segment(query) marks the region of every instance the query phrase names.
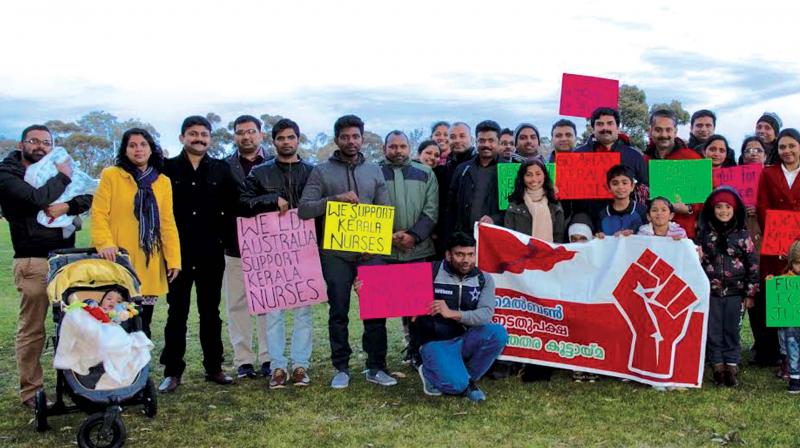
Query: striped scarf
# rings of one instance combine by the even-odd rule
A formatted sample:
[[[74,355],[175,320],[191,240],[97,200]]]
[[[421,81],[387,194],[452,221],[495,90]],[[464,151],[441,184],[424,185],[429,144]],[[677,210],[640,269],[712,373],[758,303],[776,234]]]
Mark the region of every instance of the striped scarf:
[[[135,196],[134,213],[139,223],[139,243],[146,256],[146,265],[148,265],[151,257],[154,253],[160,251],[161,242],[160,225],[160,219],[158,205],[152,187],[152,185],[160,174],[152,167],[148,167],[144,172],[137,172],[135,179],[138,187],[137,192]]]

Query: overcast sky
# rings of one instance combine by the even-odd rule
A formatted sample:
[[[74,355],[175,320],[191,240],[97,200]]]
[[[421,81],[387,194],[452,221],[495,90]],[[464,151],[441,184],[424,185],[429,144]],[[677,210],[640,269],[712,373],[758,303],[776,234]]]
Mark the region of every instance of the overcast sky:
[[[643,1],[609,2],[557,1],[545,6],[537,2],[491,1],[282,1],[48,1],[0,2],[0,134],[16,138],[25,125],[50,119],[73,120],[91,110],[102,109],[123,119],[136,118],[152,123],[161,134],[161,144],[175,149],[180,123],[185,116],[214,111],[227,123],[240,114],[279,114],[295,119],[307,135],[332,131],[332,122],[345,112],[361,115],[369,129],[382,135],[393,128],[408,129],[427,127],[437,119],[475,122],[492,117],[508,128],[527,120],[546,130],[558,117],[561,74],[565,72],[619,79],[622,84],[635,84],[647,92],[649,103],[680,99],[688,111],[709,107],[718,112],[718,130],[738,146],[763,111],[777,111],[786,127],[800,127],[800,60],[798,56],[800,3],[785,3],[676,1],[660,7]]]

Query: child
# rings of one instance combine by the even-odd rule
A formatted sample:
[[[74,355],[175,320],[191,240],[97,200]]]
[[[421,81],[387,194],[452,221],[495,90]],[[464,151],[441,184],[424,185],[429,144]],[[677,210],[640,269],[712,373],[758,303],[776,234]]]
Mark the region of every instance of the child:
[[[738,365],[741,353],[740,338],[740,327],[743,303],[748,308],[752,307],[753,299],[759,288],[758,264],[753,243],[745,225],[746,213],[745,207],[735,190],[727,187],[721,187],[712,192],[706,200],[700,218],[700,225],[696,239],[702,250],[701,264],[710,280],[711,288],[707,342],[707,356],[713,367],[713,377],[715,384],[733,387],[738,385]]]
[[[124,299],[122,295],[116,290],[113,289],[108,291],[102,296],[100,304],[100,308],[107,314],[108,314],[115,310],[118,304],[123,303]]]
[[[780,340],[783,349],[785,349],[786,361],[789,377],[789,383],[788,390],[790,394],[796,394],[800,393],[800,327],[786,327],[778,330]],[[789,249],[787,257],[787,265],[784,271],[783,275],[788,276],[795,276],[800,275],[800,240],[796,240],[792,244]],[[768,275],[765,279],[770,280],[773,276]]]
[[[623,236],[631,235],[647,222],[644,207],[631,199],[636,183],[632,169],[623,165],[616,165],[607,172],[607,182],[609,190],[615,198],[597,215],[595,227],[598,231],[597,237],[602,238],[606,235]]]
[[[676,240],[688,237],[686,231],[678,224],[672,221],[674,217],[674,210],[671,202],[662,195],[651,200],[647,209],[647,216],[649,223],[641,226],[638,230],[638,235],[653,236],[660,236],[671,237]]]
[[[124,303],[124,297],[116,289],[112,289],[105,292],[101,299],[99,304],[95,301],[90,299],[83,302],[87,305],[83,309],[96,319],[102,322],[107,323],[112,321],[112,319],[120,310],[117,309],[119,305]]]

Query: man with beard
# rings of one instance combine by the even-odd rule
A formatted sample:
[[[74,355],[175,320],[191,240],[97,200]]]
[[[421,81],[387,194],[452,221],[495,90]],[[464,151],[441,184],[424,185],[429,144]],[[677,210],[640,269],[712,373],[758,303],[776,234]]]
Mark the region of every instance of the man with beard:
[[[300,136],[299,126],[293,120],[283,118],[273,125],[271,133],[277,155],[275,159],[255,167],[245,181],[240,200],[247,216],[254,216],[260,213],[278,211],[282,213],[298,207],[300,198],[313,166],[301,160],[297,153]],[[269,389],[283,389],[289,380],[295,386],[308,386],[310,381],[307,371],[309,367],[312,348],[313,315],[310,305],[294,309],[291,355],[293,365],[291,377],[288,373],[288,361],[285,355],[285,334],[284,311],[280,310],[268,313],[266,317],[266,337],[269,348],[268,356],[272,359],[272,372],[269,382]],[[245,303],[244,308],[245,313],[247,308]]]
[[[702,109],[693,113],[690,120],[690,137],[687,146],[697,152],[703,157],[705,157],[704,148],[710,137],[715,134],[716,120],[716,116],[714,112],[706,109]],[[736,166],[735,152],[729,147],[725,159],[723,166]]]
[[[19,314],[15,343],[16,358],[20,385],[20,397],[23,404],[32,410],[35,406],[35,393],[43,387],[43,374],[40,360],[45,340],[45,320],[49,303],[47,293],[48,255],[50,251],[75,247],[75,233],[65,239],[62,228],[48,228],[38,223],[37,216],[42,209],[51,219],[64,215],[79,215],[91,207],[92,195],[82,195],[64,203],[54,203],[64,192],[72,180],[72,164],[68,161],[56,165],[59,173],[50,179],[40,188],[35,188],[23,180],[27,168],[40,160],[53,149],[53,140],[49,129],[42,125],[31,125],[23,131],[17,150],[12,151],[0,164],[0,206],[9,226],[14,253],[13,268],[15,286],[20,293]]]
[[[344,115],[334,123],[334,141],[338,148],[328,160],[314,168],[303,191],[298,212],[300,219],[317,218],[318,235],[324,235],[322,227],[328,201],[382,205],[390,205],[386,185],[383,174],[377,165],[367,162],[360,151],[363,143],[364,122],[356,115]],[[323,273],[327,286],[329,309],[329,335],[331,350],[331,360],[336,371],[330,386],[335,389],[348,388],[350,380],[349,364],[351,353],[348,330],[350,302],[350,294],[359,264],[379,263],[380,259],[367,254],[321,249],[320,254]],[[385,319],[368,319],[363,321],[364,331],[362,342],[364,350],[367,354],[367,381],[383,386],[393,386],[398,382],[386,372],[387,337]],[[319,238],[321,248],[323,239]]]
[[[514,135],[513,131],[508,128],[504,128],[501,132],[498,150],[498,155],[502,160],[507,161],[517,161],[515,159]]]
[[[497,159],[497,147],[499,143],[500,126],[492,120],[486,120],[476,125],[476,139],[478,143],[478,155],[470,160],[462,163],[457,168],[450,183],[449,188],[446,219],[447,219],[447,235],[457,231],[473,234],[475,222],[480,222],[501,225],[503,216],[499,208],[498,200]]]
[[[520,161],[539,159],[543,164],[545,161],[543,155],[539,152],[540,142],[539,131],[535,126],[529,123],[522,123],[515,128],[514,139],[514,143],[516,147],[516,153],[520,158],[514,161]]]
[[[190,116],[183,121],[179,139],[184,148],[179,155],[165,161],[164,173],[172,182],[174,213],[179,234],[183,269],[176,279],[170,283],[167,296],[168,316],[164,332],[165,344],[159,362],[165,366],[164,379],[158,388],[162,393],[173,392],[179,387],[185,367],[186,334],[192,287],[195,286],[199,319],[199,334],[206,380],[222,385],[230,384],[233,380],[222,371],[223,347],[221,337],[221,322],[219,314],[220,294],[225,266],[224,247],[233,244],[227,239],[236,237],[231,232],[238,202],[238,185],[227,163],[210,157],[207,153],[211,140],[212,127],[208,120],[200,116]]]
[[[435,171],[439,188],[439,216],[441,217],[434,230],[434,240],[437,257],[444,256],[444,244],[448,234],[448,230],[444,218],[446,215],[448,204],[451,198],[448,197],[449,191],[449,187],[456,169],[460,164],[474,157],[475,153],[473,145],[470,126],[463,122],[456,122],[450,127],[449,146],[451,150],[446,162],[443,166],[438,167]]]
[[[253,317],[249,314],[245,291],[239,250],[235,225],[229,229],[233,236],[227,239],[225,250],[225,270],[223,278],[223,287],[228,318],[228,331],[234,354],[234,365],[237,369],[237,378],[253,378],[257,376],[253,365],[257,359],[261,361],[260,373],[267,378],[270,374],[270,357],[268,348],[266,316],[262,315]],[[245,179],[254,167],[273,157],[266,155],[261,145],[264,137],[261,120],[249,115],[242,115],[233,121],[235,153],[225,159],[231,169],[232,174],[240,188],[244,186]],[[252,345],[253,319],[256,323],[258,355],[253,352]]]
[[[561,119],[554,123],[551,129],[551,137],[553,145],[553,151],[550,155],[549,159],[551,163],[555,162],[555,156],[557,152],[571,152],[575,150],[576,142],[576,126],[572,121],[565,119]]]
[[[688,148],[684,142],[676,136],[677,128],[677,117],[671,109],[658,109],[650,114],[649,143],[645,153],[645,160],[655,159],[660,160],[691,160],[703,158],[695,151]],[[675,215],[674,221],[685,229],[689,238],[695,238],[697,216],[702,208],[702,204],[683,204],[679,199],[672,203]]]

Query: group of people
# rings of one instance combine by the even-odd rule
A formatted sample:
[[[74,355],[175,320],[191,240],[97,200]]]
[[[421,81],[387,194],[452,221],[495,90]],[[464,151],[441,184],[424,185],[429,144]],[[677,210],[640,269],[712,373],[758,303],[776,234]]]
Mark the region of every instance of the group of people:
[[[187,321],[194,286],[206,380],[226,386],[235,380],[223,370],[222,324],[219,307],[224,291],[228,330],[238,379],[267,376],[270,389],[308,386],[313,331],[311,306],[294,309],[291,349],[287,358],[284,311],[253,317],[248,313],[235,217],[295,209],[302,219],[316,219],[317,235],[322,235],[327,201],[395,206],[391,256],[319,249],[328,298],[328,331],[334,375],[329,386],[341,390],[350,384],[349,308],[352,289],[358,291],[357,266],[433,261],[434,298],[429,315],[403,319],[407,360],[417,368],[426,395],[462,395],[479,402],[486,398],[476,382],[488,372],[506,344],[506,328],[493,322],[495,296],[492,278],[476,269],[474,223],[494,223],[552,243],[581,242],[597,237],[637,234],[695,239],[712,288],[707,352],[717,384],[736,385],[740,350],[739,328],[742,306],[748,307],[755,340],[754,361],[765,366],[784,363],[791,390],[800,392],[797,331],[782,329],[780,345],[775,330],[765,326],[764,286],[766,276],[800,272],[800,246],[784,257],[757,256],[766,210],[800,210],[800,185],[794,181],[800,168],[800,132],[784,128],[776,114],[766,113],[758,120],[754,136],[744,140],[739,164],[763,164],[757,208],[745,208],[734,189],[716,189],[703,204],[685,204],[662,197],[649,200],[647,160],[711,158],[714,168],[738,163],[725,137],[715,134],[716,116],[705,109],[692,115],[689,144],[676,137],[677,119],[670,109],[651,113],[648,148],[636,149],[619,129],[618,110],[599,107],[590,118],[592,135],[579,147],[575,123],[562,118],[551,127],[552,154],[545,153],[537,126],[523,122],[512,131],[489,119],[478,124],[436,122],[429,139],[419,144],[414,161],[408,136],[400,130],[389,131],[384,140],[384,160],[374,165],[361,153],[365,123],[355,115],[343,115],[334,124],[335,153],[315,166],[299,158],[300,128],[292,119],[281,119],[270,130],[275,154],[263,150],[265,136],[260,119],[244,114],[233,122],[235,152],[223,160],[208,156],[213,126],[202,116],[186,117],[180,129],[181,152],[168,160],[151,134],[142,128],[129,129],[123,134],[114,166],[103,169],[96,194],[78,196],[65,203],[54,203],[71,181],[72,165],[57,164],[59,174],[37,189],[24,181],[25,170],[53,149],[53,135],[44,125],[33,125],[23,130],[19,147],[0,162],[0,205],[9,224],[14,251],[14,280],[21,297],[16,349],[22,403],[33,408],[35,392],[44,386],[40,359],[45,337],[47,256],[50,251],[74,246],[75,237],[37,223],[36,214],[78,216],[91,210],[91,241],[100,256],[111,261],[125,249],[141,281],[143,330],[148,337],[156,299],[165,294],[168,308],[160,363],[165,367],[159,389],[164,394],[178,390],[185,368]],[[560,201],[545,164],[559,152],[620,152],[620,164],[606,173],[612,200]],[[366,380],[385,387],[398,382],[387,370],[387,332],[385,319],[364,319],[362,342],[366,355]],[[507,210],[499,209],[497,163],[520,162]],[[536,379],[550,377],[547,368],[530,368],[527,375]]]

